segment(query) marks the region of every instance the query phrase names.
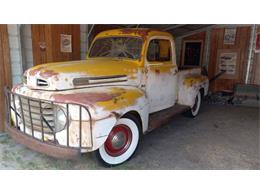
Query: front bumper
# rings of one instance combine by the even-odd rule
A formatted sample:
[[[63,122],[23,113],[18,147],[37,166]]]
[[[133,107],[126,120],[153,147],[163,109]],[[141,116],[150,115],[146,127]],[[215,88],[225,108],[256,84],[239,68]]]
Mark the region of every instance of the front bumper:
[[[29,148],[33,150],[56,158],[65,159],[72,159],[76,158],[81,154],[80,149],[65,147],[60,146],[53,144],[50,142],[43,142],[37,139],[25,134],[14,127],[13,127],[6,122],[5,123],[5,127],[7,132],[10,136],[12,138],[17,142],[20,144],[24,145]]]

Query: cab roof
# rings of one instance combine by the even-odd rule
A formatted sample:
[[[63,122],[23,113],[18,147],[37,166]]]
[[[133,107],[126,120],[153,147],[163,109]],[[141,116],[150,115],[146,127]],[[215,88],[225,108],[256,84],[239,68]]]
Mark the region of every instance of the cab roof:
[[[95,38],[100,38],[110,36],[116,36],[120,35],[131,36],[138,36],[143,38],[144,39],[145,39],[152,36],[168,36],[172,37],[172,35],[171,34],[167,32],[161,31],[155,29],[145,28],[124,28],[122,29],[116,29],[104,31],[98,34]]]

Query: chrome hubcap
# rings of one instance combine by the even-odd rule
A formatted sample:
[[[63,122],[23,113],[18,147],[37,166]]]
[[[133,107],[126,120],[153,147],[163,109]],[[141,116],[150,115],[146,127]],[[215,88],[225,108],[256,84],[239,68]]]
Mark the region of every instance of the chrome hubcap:
[[[125,145],[126,141],[126,136],[123,132],[119,132],[113,137],[111,143],[112,141],[112,147],[116,149],[120,149],[121,148]]]

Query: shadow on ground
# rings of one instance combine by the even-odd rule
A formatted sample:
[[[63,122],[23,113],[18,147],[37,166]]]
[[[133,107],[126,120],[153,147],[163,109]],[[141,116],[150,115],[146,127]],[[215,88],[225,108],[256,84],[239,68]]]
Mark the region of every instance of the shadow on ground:
[[[144,136],[141,141],[139,149],[134,158],[124,164],[110,169],[260,169],[259,130],[260,132],[259,115],[260,109],[254,108],[214,105],[203,105],[199,116],[193,119],[185,117],[181,115],[176,117],[168,124]],[[58,160],[32,151],[21,145],[17,144],[7,136],[0,136],[0,169],[105,169],[96,162],[91,153],[82,155],[81,157],[75,160]]]

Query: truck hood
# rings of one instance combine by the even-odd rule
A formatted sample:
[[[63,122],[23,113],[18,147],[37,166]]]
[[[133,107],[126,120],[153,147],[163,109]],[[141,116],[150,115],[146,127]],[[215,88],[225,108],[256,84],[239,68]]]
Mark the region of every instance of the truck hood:
[[[138,85],[141,79],[141,71],[139,67],[137,62],[133,61],[124,60],[116,59],[112,60],[104,59],[88,59],[90,60],[74,61],[65,62],[42,64],[44,65],[39,65],[27,70],[24,75],[24,81],[27,86],[32,89],[53,90],[62,90],[78,88],[98,86],[105,85],[118,85],[122,84],[127,85]]]

